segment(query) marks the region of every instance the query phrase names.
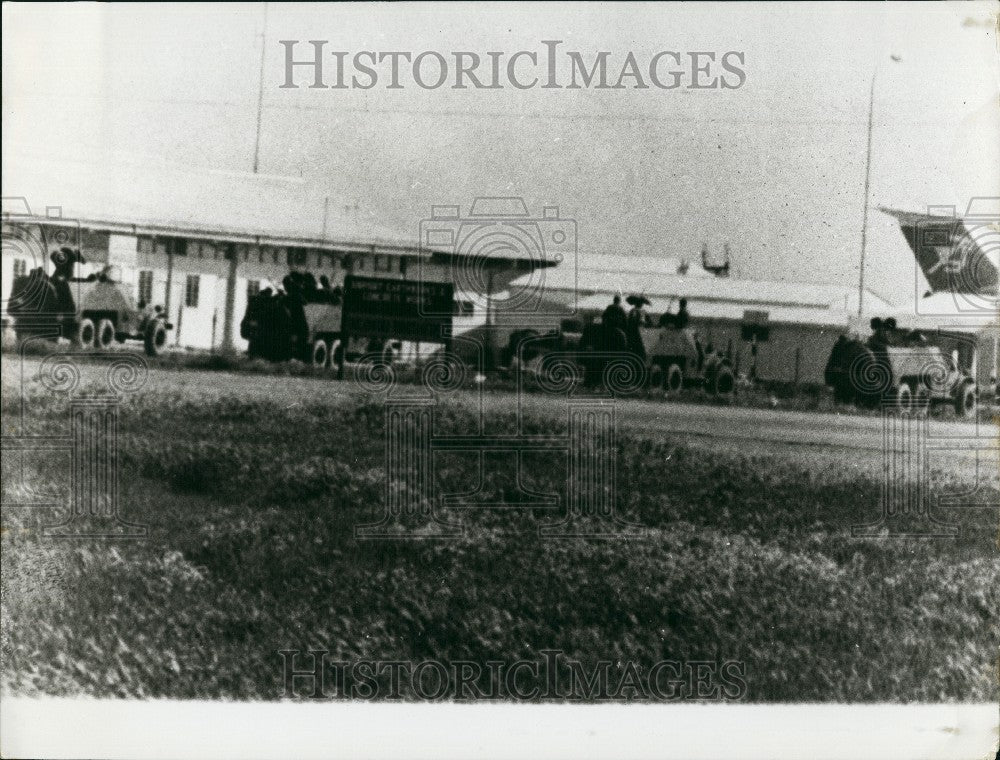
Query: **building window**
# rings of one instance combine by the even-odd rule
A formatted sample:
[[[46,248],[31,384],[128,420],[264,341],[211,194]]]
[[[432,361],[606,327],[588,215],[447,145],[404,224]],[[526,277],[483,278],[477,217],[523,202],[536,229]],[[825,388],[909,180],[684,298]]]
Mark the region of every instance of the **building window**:
[[[199,301],[199,293],[200,279],[199,275],[187,275],[185,291],[185,307],[197,308]]]
[[[373,255],[373,262],[374,270],[380,272],[392,272],[392,257],[388,255]]]
[[[188,253],[187,246],[188,248],[188,241],[183,238],[174,238],[170,240],[171,247],[173,255],[186,256]]]
[[[359,254],[354,262],[354,271],[363,271],[365,268],[365,256]]]
[[[26,275],[26,265],[27,263],[25,259],[14,259],[13,264],[13,277],[20,277]]]
[[[353,258],[348,255],[344,255],[341,261],[342,268],[346,271],[353,271]]]
[[[257,296],[260,291],[260,280],[247,280],[247,302],[251,301],[253,298]]]
[[[152,270],[140,270],[138,277],[138,299],[141,309],[148,305],[152,300],[153,274]]]

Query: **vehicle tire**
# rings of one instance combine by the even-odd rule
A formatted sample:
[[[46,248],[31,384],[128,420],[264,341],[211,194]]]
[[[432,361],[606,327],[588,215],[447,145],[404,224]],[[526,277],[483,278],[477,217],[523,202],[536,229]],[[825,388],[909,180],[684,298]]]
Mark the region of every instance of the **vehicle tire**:
[[[84,318],[78,323],[74,341],[75,345],[80,348],[89,349],[94,347],[96,336],[96,329],[93,321],[88,318]]]
[[[95,337],[95,347],[101,350],[106,349],[115,341],[115,330],[113,322],[109,319],[101,319],[97,325]]]
[[[322,340],[316,340],[313,345],[311,359],[313,367],[324,368],[328,366],[329,362],[329,351],[326,342]]]
[[[913,408],[913,392],[908,384],[903,381],[891,396],[891,400],[896,411],[901,414],[909,414]]]
[[[330,351],[330,358],[332,366],[339,366],[344,362],[345,356],[345,350],[344,343],[340,340],[335,340],[331,342]]]
[[[954,401],[954,405],[956,416],[967,419],[972,417],[976,414],[977,404],[976,389],[974,383],[965,383],[958,388]]]
[[[923,383],[918,383],[913,393],[913,409],[915,414],[922,416],[928,414],[931,401],[929,388]]]
[[[158,320],[148,324],[144,338],[144,346],[146,355],[153,357],[157,356],[166,345],[167,336],[166,327],[162,321]]]
[[[664,380],[664,387],[668,394],[674,394],[680,391],[683,387],[684,378],[683,377],[683,370],[679,364],[673,362],[667,367]]]
[[[665,374],[663,366],[657,363],[650,364],[647,385],[651,389],[659,389],[664,386],[665,378]]]
[[[399,361],[400,351],[395,346],[393,341],[387,340],[383,346],[381,354],[383,363],[391,365]]]
[[[735,389],[735,379],[731,369],[726,366],[720,366],[715,371],[711,377],[709,383],[709,390],[712,395],[720,397],[731,397]]]

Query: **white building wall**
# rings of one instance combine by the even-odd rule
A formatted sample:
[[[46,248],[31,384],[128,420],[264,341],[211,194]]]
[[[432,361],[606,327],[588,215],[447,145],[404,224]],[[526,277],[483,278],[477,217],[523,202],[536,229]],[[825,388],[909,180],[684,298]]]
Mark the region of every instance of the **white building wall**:
[[[175,327],[168,335],[168,346],[208,349],[221,345],[224,335],[229,262],[226,256],[228,243],[189,238],[131,234],[83,229],[77,243],[89,262],[77,268],[78,277],[98,272],[107,264],[114,266],[120,281],[138,303],[140,299],[140,273],[151,272],[150,304],[168,308],[167,318]],[[239,335],[239,324],[246,309],[248,283],[255,279],[263,287],[278,288],[290,270],[313,272],[317,279],[324,274],[333,286],[342,285],[348,273],[360,276],[447,281],[456,276],[450,264],[419,259],[413,254],[378,253],[374,251],[335,251],[267,245],[234,244],[239,263],[235,291],[233,335],[235,349],[243,351],[248,345]],[[19,255],[4,245],[1,274],[4,308],[9,297],[16,259],[23,259],[26,272],[43,263],[48,272],[51,268],[43,245],[33,258]],[[455,315],[455,334],[460,334],[483,324],[486,318],[481,299],[461,293],[460,288],[455,298],[472,302],[475,310]],[[197,305],[187,305],[186,296],[188,275],[198,275],[199,281]],[[184,239],[183,254],[172,242]],[[518,272],[513,271],[502,276],[504,282]]]

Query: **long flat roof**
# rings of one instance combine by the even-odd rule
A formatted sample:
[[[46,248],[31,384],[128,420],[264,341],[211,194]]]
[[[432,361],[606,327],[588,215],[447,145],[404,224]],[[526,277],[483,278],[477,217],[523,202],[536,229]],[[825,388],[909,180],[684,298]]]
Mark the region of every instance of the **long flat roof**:
[[[243,230],[214,225],[210,226],[143,220],[127,221],[103,218],[74,218],[70,217],[26,215],[4,212],[2,222],[14,224],[34,224],[64,227],[78,227],[89,230],[117,234],[177,237],[198,240],[226,242],[240,244],[294,247],[357,253],[406,255],[427,258],[437,256],[450,258],[459,255],[453,250],[434,248],[409,241],[384,237],[374,237],[364,240],[328,237],[302,236],[257,230]],[[514,262],[528,261],[536,266],[551,267],[557,263],[553,260],[539,262],[532,256],[517,257],[495,251],[490,258]]]
[[[729,277],[697,277],[617,270],[610,271],[586,268],[581,261],[581,267],[576,270],[565,266],[546,271],[543,285],[546,291],[576,292],[580,296],[599,295],[607,299],[614,295],[642,294],[651,299],[687,298],[706,303],[726,303],[753,308],[786,308],[849,312],[857,311],[858,288],[839,285],[738,279]],[[895,307],[873,291],[865,289],[866,311],[890,310]],[[513,287],[530,282],[527,276],[511,283]]]

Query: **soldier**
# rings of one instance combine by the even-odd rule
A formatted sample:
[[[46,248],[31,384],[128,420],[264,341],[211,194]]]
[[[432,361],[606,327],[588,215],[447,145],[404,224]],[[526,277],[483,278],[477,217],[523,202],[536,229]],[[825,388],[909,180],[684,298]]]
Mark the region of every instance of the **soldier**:
[[[873,332],[867,342],[869,347],[875,352],[884,352],[885,347],[891,344],[891,340],[888,331],[888,320],[884,321],[880,318],[876,317],[871,319],[870,326]]]
[[[291,358],[304,359],[307,348],[308,334],[308,323],[306,319],[304,307],[305,301],[302,285],[305,278],[297,273],[291,273],[283,280],[286,290],[281,317],[287,315],[281,335],[286,338],[287,345],[282,352],[282,357],[286,359]]]
[[[690,318],[687,309],[687,302],[686,298],[681,298],[679,302],[679,308],[678,312],[674,317],[674,326],[678,329],[683,329],[688,326]]]
[[[853,397],[853,391],[849,382],[848,367],[849,355],[848,351],[849,343],[847,336],[841,333],[834,345],[825,368],[824,376],[825,384],[833,388],[835,400],[844,403],[850,402]]]
[[[645,348],[641,336],[641,328],[645,323],[645,313],[643,310],[643,302],[637,299],[628,315],[626,332],[628,351],[644,361],[646,356]]]
[[[615,329],[619,329],[624,332],[626,328],[627,317],[624,309],[621,305],[621,295],[615,295],[612,303],[604,311],[602,317],[602,323],[608,331]]]
[[[678,329],[683,329],[687,327],[689,323],[689,313],[687,310],[687,302],[685,298],[681,298],[679,304],[679,310],[677,314],[670,313],[669,309],[662,314],[659,321],[659,327],[669,326]]]

